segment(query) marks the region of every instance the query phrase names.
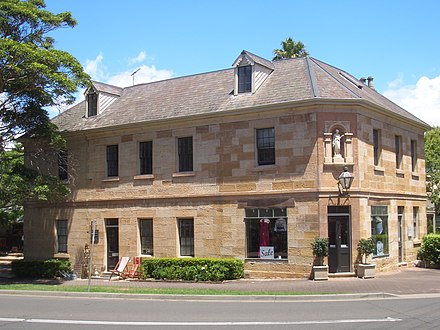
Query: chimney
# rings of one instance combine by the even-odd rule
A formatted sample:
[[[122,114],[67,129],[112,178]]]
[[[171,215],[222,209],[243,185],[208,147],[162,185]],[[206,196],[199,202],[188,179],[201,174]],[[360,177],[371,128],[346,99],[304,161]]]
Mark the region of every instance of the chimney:
[[[359,79],[361,80],[360,81],[365,85],[366,85],[366,81],[367,79],[363,77]]]
[[[367,79],[368,83],[368,87],[373,88],[371,89],[375,89],[373,82],[374,78],[375,77],[369,76]]]

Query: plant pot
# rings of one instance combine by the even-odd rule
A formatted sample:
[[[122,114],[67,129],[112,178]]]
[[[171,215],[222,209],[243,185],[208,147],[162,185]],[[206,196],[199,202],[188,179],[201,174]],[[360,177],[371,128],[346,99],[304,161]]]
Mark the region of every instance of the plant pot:
[[[328,266],[326,265],[324,266],[313,266],[313,278],[315,281],[320,280],[328,280]]]
[[[357,269],[357,276],[364,279],[367,278],[374,278],[375,276],[375,264],[358,264]]]

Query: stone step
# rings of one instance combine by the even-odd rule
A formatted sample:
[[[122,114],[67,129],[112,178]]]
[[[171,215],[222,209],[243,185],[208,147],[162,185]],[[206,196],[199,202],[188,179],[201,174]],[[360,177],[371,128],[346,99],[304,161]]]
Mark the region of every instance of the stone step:
[[[0,278],[13,278],[14,274],[12,273],[11,264],[13,261],[22,260],[24,257],[22,253],[7,253],[9,254],[0,256]]]

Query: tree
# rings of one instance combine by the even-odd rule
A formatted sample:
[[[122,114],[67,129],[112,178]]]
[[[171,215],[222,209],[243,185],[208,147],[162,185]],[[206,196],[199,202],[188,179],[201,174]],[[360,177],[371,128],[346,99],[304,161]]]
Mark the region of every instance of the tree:
[[[437,213],[440,212],[440,127],[434,127],[433,129],[425,133],[424,141],[425,147],[426,175],[427,173],[427,186],[428,196],[431,201],[434,205]]]
[[[28,199],[53,200],[58,197],[67,195],[69,189],[60,183],[57,176],[52,176],[46,169],[45,175],[25,167],[23,147],[19,145],[8,151],[18,138],[34,139],[47,141],[50,151],[40,152],[40,155],[50,155],[53,164],[54,154],[63,149],[65,141],[51,122],[45,107],[74,103],[76,88],[89,86],[90,77],[84,72],[80,63],[69,53],[54,48],[54,39],[48,35],[53,30],[65,27],[73,27],[77,24],[69,12],[55,14],[45,10],[46,5],[43,0],[0,0],[0,222],[6,222],[21,215],[24,201]]]
[[[78,87],[84,87],[88,85],[89,77],[85,74],[81,65],[73,56],[66,52],[54,48],[54,39],[47,34],[54,30],[63,27],[73,27],[77,24],[69,12],[54,14],[44,9],[46,6],[44,0],[1,0],[0,5],[0,137],[0,142],[5,143],[15,140],[20,134],[27,133],[36,136],[42,135],[51,136],[56,130],[55,126],[51,125],[48,114],[43,108],[47,107],[73,103],[75,99],[74,95]]]
[[[22,217],[23,213],[23,205],[26,200],[34,199],[56,201],[65,197],[69,192],[68,186],[61,184],[56,176],[44,175],[32,169],[25,167],[23,154],[24,152],[22,145],[18,144],[10,150],[1,152],[2,161],[0,163],[0,225],[6,225],[13,222]]]
[[[275,60],[286,59],[300,57],[308,56],[309,54],[305,48],[305,45],[300,41],[296,42],[290,37],[289,37],[285,39],[287,40],[281,42],[282,49],[275,49],[274,51],[275,57],[272,59]]]

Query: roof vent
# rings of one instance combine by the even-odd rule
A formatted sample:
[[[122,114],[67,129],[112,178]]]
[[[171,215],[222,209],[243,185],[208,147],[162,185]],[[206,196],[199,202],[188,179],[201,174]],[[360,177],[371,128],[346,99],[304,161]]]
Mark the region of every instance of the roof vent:
[[[346,74],[342,72],[339,72],[339,75],[354,85],[360,89],[364,88],[363,87],[362,84],[360,84],[352,78]]]

